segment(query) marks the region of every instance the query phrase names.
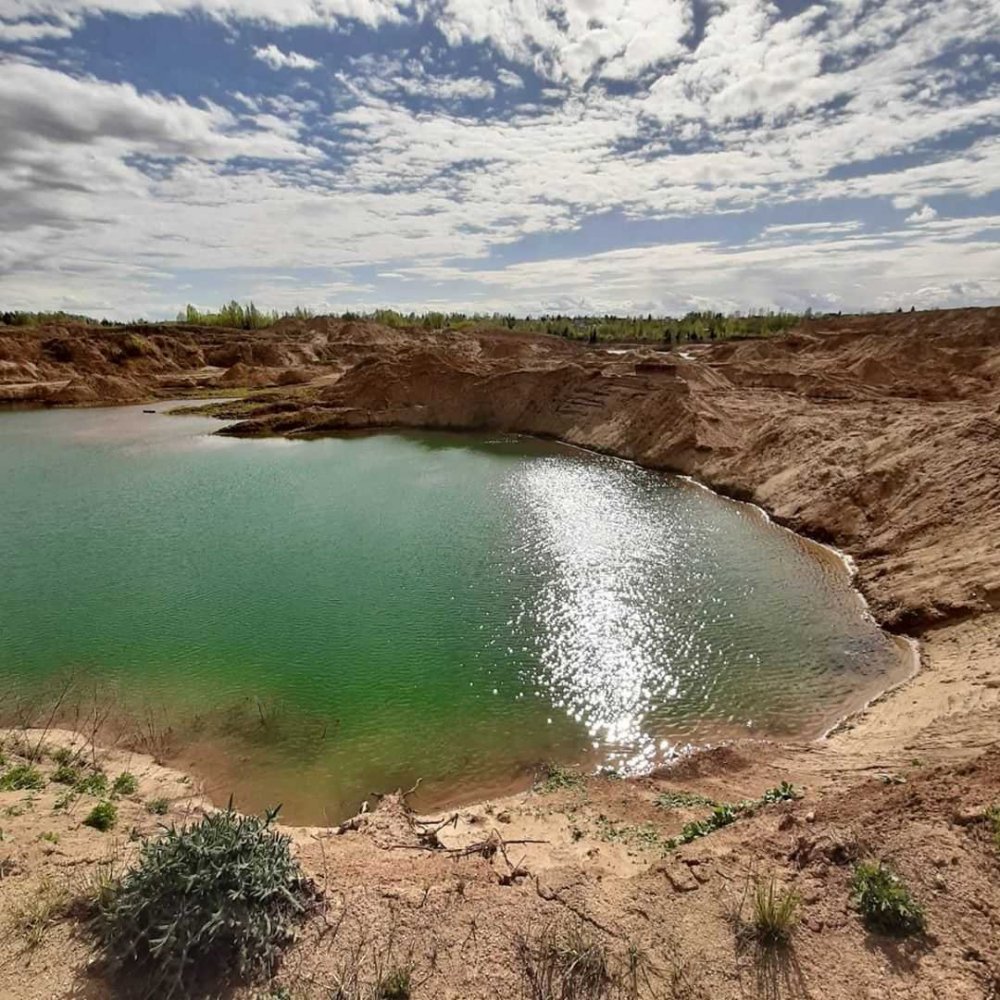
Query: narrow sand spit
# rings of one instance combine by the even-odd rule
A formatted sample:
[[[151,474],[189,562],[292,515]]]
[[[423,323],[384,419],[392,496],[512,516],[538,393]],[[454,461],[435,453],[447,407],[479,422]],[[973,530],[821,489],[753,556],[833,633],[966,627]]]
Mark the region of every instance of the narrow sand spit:
[[[68,329],[27,336],[0,331],[0,366],[23,399],[25,381],[83,386],[38,400],[93,403],[103,390],[165,398],[184,385],[207,392],[219,368],[265,390],[215,411],[238,421],[226,433],[309,434],[358,427],[419,426],[503,430],[544,435],[685,474],[764,508],[781,523],[839,548],[856,562],[859,586],[878,620],[920,640],[921,671],[817,743],[799,746],[747,742],[706,751],[666,771],[636,780],[556,774],[521,796],[464,807],[420,823],[397,794],[343,829],[295,829],[296,851],[325,893],[323,911],[310,918],[271,987],[236,990],[235,996],[331,997],[346,962],[369,970],[388,962],[412,968],[415,998],[528,997],[532,948],[547,927],[576,928],[614,963],[639,956],[642,997],[988,998],[1000,996],[1000,850],[986,813],[1000,792],[1000,309],[817,320],[781,339],[706,347],[689,359],[644,348],[613,356],[541,337],[432,334],[330,320],[288,321],[266,332],[144,330],[151,349],[132,359],[115,354],[115,333]],[[112,778],[122,768],[139,775],[137,790],[119,801],[119,823],[107,834],[81,824],[95,797],[57,806],[61,788],[0,792],[0,906],[8,931],[0,945],[0,996],[107,996],[108,988],[88,963],[93,951],[68,899],[110,858],[123,858],[156,824],[147,802],[166,797],[169,818],[183,819],[206,807],[183,776],[119,747],[87,754]],[[928,934],[902,942],[867,933],[849,900],[853,863],[865,857],[889,860],[927,911]],[[774,954],[743,947],[735,932],[752,878],[773,878],[800,897],[800,921],[789,948]],[[720,830],[673,850],[668,842],[717,803],[756,799],[787,780],[802,797],[761,806]],[[8,765],[38,746],[37,734],[7,736]],[[73,736],[48,733],[42,771],[54,775],[53,749]]]

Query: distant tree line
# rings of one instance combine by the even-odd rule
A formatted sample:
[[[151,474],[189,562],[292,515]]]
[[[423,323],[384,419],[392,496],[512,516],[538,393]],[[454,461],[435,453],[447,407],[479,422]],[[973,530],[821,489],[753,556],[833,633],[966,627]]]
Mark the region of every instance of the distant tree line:
[[[801,313],[767,310],[728,313],[706,310],[689,312],[680,317],[645,316],[577,316],[559,313],[523,318],[510,313],[420,312],[403,312],[391,309],[376,309],[364,312],[346,311],[338,315],[340,319],[372,321],[389,327],[462,332],[491,327],[500,327],[514,332],[548,334],[570,340],[594,343],[652,343],[673,344],[712,341],[733,338],[755,338],[780,333],[811,317],[811,309]],[[251,300],[245,305],[234,299],[215,311],[201,310],[190,304],[177,314],[177,325],[212,326],[249,330],[267,328],[282,319],[310,319],[315,313],[302,307],[283,312],[261,309]],[[65,322],[108,326],[120,324],[64,312],[40,312],[0,311],[0,322],[12,326],[29,326]]]

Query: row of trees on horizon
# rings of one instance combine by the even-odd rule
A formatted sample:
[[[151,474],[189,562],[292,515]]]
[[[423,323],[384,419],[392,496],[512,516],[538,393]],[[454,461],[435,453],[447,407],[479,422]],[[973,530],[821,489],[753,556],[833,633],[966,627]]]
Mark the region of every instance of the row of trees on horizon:
[[[426,312],[403,312],[392,309],[377,309],[366,312],[346,311],[334,316],[343,320],[371,321],[394,328],[413,328],[462,332],[489,327],[501,327],[513,332],[546,334],[589,343],[642,342],[672,343],[708,341],[738,337],[763,337],[784,331],[813,316],[812,309],[799,313],[780,310],[766,310],[726,313],[711,310],[691,311],[680,317],[657,316],[652,313],[642,316],[548,314],[539,316],[519,316],[504,313]],[[251,300],[245,305],[233,300],[215,311],[201,310],[189,303],[174,320],[162,325],[211,326],[248,330],[266,329],[282,320],[309,320],[316,313],[300,306],[290,311],[262,310]],[[16,327],[28,327],[71,322],[77,324],[112,326],[147,324],[140,318],[127,324],[59,311],[54,312],[0,311],[0,323]]]

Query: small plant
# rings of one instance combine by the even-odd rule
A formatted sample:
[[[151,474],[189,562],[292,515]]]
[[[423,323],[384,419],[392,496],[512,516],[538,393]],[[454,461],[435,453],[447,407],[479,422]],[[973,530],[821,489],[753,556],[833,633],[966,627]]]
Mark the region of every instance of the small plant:
[[[29,764],[20,764],[11,768],[0,777],[0,791],[23,790],[40,790],[44,788],[46,783],[45,779],[37,767]]]
[[[766,947],[773,947],[787,944],[797,922],[800,897],[792,889],[779,889],[773,877],[765,883],[760,880],[756,881],[751,899],[752,907],[752,918],[748,929],[752,937],[760,944]]]
[[[884,933],[905,936],[922,932],[925,926],[925,918],[922,908],[912,897],[906,885],[889,866],[881,862],[866,862],[856,865],[852,882],[853,898],[867,926],[871,929]]]
[[[165,815],[169,809],[169,802],[167,798],[163,797],[157,797],[146,802],[146,811],[154,815]]]
[[[698,794],[681,791],[667,791],[660,794],[656,800],[656,806],[668,810],[703,806],[714,807],[717,803],[709,798]]]
[[[77,754],[68,747],[61,746],[54,749],[51,756],[55,763],[62,766],[69,766],[74,764],[77,759]]]
[[[545,765],[542,779],[535,784],[535,790],[544,793],[550,793],[563,790],[574,790],[583,788],[585,784],[585,778],[579,771],[552,763]]]
[[[138,781],[134,774],[127,772],[123,772],[116,777],[112,785],[112,794],[116,796],[126,796],[135,794],[138,788]]]
[[[94,806],[85,818],[83,824],[103,832],[110,830],[117,821],[118,810],[115,804],[107,800],[103,800]]]
[[[51,780],[57,783],[74,786],[81,780],[81,775],[79,769],[67,763],[60,763],[51,776]]]
[[[768,805],[786,801],[793,801],[799,797],[799,793],[792,784],[786,781],[782,781],[780,785],[765,791],[758,801],[760,805]]]
[[[65,887],[57,885],[49,878],[43,878],[34,893],[15,907],[11,915],[13,928],[16,933],[23,938],[28,949],[36,947],[41,943],[47,929],[67,914],[70,903],[69,894]]]
[[[161,837],[143,842],[137,865],[119,880],[101,904],[96,925],[105,958],[112,972],[123,974],[133,984],[141,980],[151,996],[186,995],[191,978],[200,972],[244,978],[271,973],[284,946],[292,940],[294,923],[306,910],[314,891],[291,854],[289,838],[270,828],[277,810],[261,818],[239,815],[230,807],[183,828],[171,827]]]
[[[588,936],[581,928],[559,929],[548,927],[534,941],[524,938],[519,941],[518,952],[527,995],[532,1000],[603,1000],[611,996],[616,978],[610,967],[608,955],[602,943]]]
[[[76,797],[76,793],[71,790],[68,790],[56,798],[53,804],[53,811],[65,811],[69,809]]]
[[[59,843],[60,837],[58,833],[54,831],[46,831],[39,835],[39,839],[50,843],[54,845]]]
[[[997,850],[1000,851],[1000,804],[995,804],[986,811],[986,818],[990,828],[994,844]]]
[[[83,777],[79,779],[74,787],[78,793],[96,796],[101,796],[107,793],[108,787],[107,777],[102,771],[94,769]]]
[[[388,972],[375,987],[375,1000],[409,1000],[412,994],[413,984],[412,970],[406,966],[398,966],[388,971]]]

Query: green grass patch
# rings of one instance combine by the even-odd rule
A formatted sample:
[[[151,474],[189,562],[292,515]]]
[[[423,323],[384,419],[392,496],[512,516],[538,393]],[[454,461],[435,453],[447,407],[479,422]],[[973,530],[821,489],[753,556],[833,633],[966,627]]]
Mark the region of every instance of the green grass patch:
[[[0,777],[0,791],[25,790],[40,790],[45,787],[46,781],[40,770],[32,764],[20,764],[11,768]]]
[[[925,918],[922,908],[913,898],[908,888],[899,876],[884,862],[865,862],[856,865],[851,885],[853,898],[866,925],[872,930],[897,936],[906,936],[922,932],[925,927]]]
[[[103,832],[112,829],[117,821],[118,810],[115,804],[107,800],[103,800],[93,807],[83,821],[83,824]]]
[[[54,782],[70,786],[76,786],[82,777],[79,768],[67,763],[60,763],[52,774],[50,779]]]
[[[102,771],[94,769],[80,778],[74,786],[76,792],[80,794],[85,794],[95,796],[102,796],[106,794],[108,789],[108,783],[106,775]]]
[[[163,797],[157,797],[146,802],[146,811],[154,815],[165,815],[169,809],[169,800]]]
[[[136,776],[129,772],[123,772],[117,776],[112,784],[112,794],[116,796],[126,796],[135,794],[138,788],[138,782]]]

